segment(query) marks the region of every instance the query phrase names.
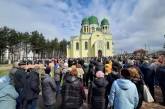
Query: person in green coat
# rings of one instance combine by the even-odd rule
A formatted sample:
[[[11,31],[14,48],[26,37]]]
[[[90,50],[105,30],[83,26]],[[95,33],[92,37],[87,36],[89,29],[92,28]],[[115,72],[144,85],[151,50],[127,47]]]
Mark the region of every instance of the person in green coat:
[[[0,108],[3,109],[16,109],[16,99],[18,96],[18,94],[15,89],[10,83],[9,80],[10,80],[9,77],[4,77],[6,78],[2,81],[0,81]]]

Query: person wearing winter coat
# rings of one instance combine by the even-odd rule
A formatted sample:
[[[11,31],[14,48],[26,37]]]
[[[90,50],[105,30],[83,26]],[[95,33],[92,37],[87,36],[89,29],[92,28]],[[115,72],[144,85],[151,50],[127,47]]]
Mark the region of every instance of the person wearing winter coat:
[[[157,71],[157,75],[159,83],[159,85],[161,89],[163,97],[163,102],[161,104],[165,106],[165,66],[163,65],[164,66],[160,66]]]
[[[76,67],[77,67],[78,75],[76,75],[80,78],[82,79],[80,80],[83,80],[84,70],[83,70],[81,65],[79,64],[77,64]]]
[[[85,94],[84,87],[83,89],[83,84],[77,76],[78,73],[76,67],[73,67],[70,72],[70,75],[66,77],[66,79],[62,87],[62,109],[78,109],[82,106],[83,102],[83,100],[85,100],[86,99]]]
[[[25,90],[26,88],[25,93],[26,107],[26,109],[37,109],[37,102],[40,90],[39,85],[40,85],[39,74],[35,71],[33,70],[35,69],[32,69],[28,72],[27,73],[26,79]]]
[[[106,87],[106,97],[105,95],[106,99],[105,106],[107,109],[108,103],[108,96],[110,92],[112,85],[114,81],[120,78],[119,70],[121,69],[116,66],[113,66],[112,68],[112,72],[110,73],[107,74],[109,75],[105,75],[106,80],[108,81],[108,85]]]
[[[65,62],[63,66],[62,72],[60,73],[62,73],[61,82],[61,87],[63,83],[64,83],[65,79],[68,74],[69,70],[68,65],[69,64]]]
[[[15,89],[10,83],[8,80],[10,80],[8,79],[7,78],[7,82],[5,78],[5,81],[1,81],[0,83],[0,108],[3,109],[16,109],[16,99],[18,96],[18,94]],[[6,77],[8,78],[10,77]],[[1,80],[1,77],[0,79]]]
[[[139,101],[138,92],[136,87],[134,83],[129,80],[130,78],[130,72],[126,69],[122,69],[121,72],[121,76],[124,78],[118,79],[117,80],[113,82],[111,90],[109,96],[109,105],[115,109],[135,109],[137,106]]]
[[[140,69],[143,75],[144,79],[144,80],[146,84],[149,88],[149,90],[153,98],[154,98],[155,93],[154,95],[154,88],[155,80],[156,68],[155,70],[156,64],[154,63],[150,64],[146,62],[144,62],[144,63],[140,65]]]
[[[98,71],[97,73],[96,71],[96,77],[92,83],[90,88],[89,91],[89,96],[88,94],[89,99],[88,101],[91,105],[91,109],[105,109],[105,97],[106,87],[108,83],[104,77],[104,73],[102,71]]]
[[[138,92],[139,97],[139,101],[138,105],[136,109],[140,109],[142,105],[143,101],[143,86],[144,84],[142,76],[139,68],[137,67],[131,67],[127,69],[131,72],[130,73],[131,79],[134,84],[136,85]]]
[[[45,106],[45,109],[54,109],[55,104],[56,100],[56,85],[54,81],[50,76],[49,73],[46,73],[41,79],[42,92],[43,102]]]
[[[14,79],[12,80],[15,88],[18,93],[19,96],[17,97],[16,102],[17,100],[16,109],[24,109],[26,105],[25,101],[26,102],[25,96],[26,96],[25,92],[26,94],[26,81],[27,83],[26,78],[26,71],[25,73],[24,69],[20,68],[18,68],[15,72],[11,74],[12,73],[8,73],[10,74],[8,75]]]
[[[93,61],[90,61],[88,71],[86,75],[86,87],[88,87],[88,82],[91,81],[89,82],[93,81],[95,71],[94,73],[94,66]]]
[[[56,94],[59,95],[61,90],[61,85],[60,87],[61,83],[60,85],[61,79],[61,69],[59,65],[60,64],[56,64],[56,68],[54,72],[54,79],[57,87],[56,88]]]
[[[104,70],[104,66],[100,59],[98,59],[96,63],[94,64],[96,64],[95,67],[95,72],[99,71],[103,71]]]

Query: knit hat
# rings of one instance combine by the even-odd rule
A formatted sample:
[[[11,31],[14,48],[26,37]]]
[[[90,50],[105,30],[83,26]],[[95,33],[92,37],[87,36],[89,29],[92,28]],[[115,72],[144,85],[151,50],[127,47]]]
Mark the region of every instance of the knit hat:
[[[103,78],[104,77],[104,73],[101,71],[97,71],[96,73],[96,77],[99,78]]]

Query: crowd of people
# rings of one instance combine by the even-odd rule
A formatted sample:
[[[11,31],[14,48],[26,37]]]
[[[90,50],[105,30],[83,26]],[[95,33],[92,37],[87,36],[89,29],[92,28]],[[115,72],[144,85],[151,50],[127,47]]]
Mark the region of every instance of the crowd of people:
[[[144,100],[144,85],[147,86],[154,100],[155,100],[155,92],[154,90],[156,85],[160,87],[162,91],[163,102],[160,104],[165,105],[165,57],[162,55],[158,56],[158,57],[150,59],[140,59],[136,60],[132,58],[127,58],[123,59],[117,58],[91,58],[90,62],[86,62],[82,59],[53,59],[45,63],[43,67],[39,66],[19,64],[14,64],[13,68],[9,71],[9,76],[6,76],[4,80],[0,78],[0,108],[5,109],[37,109],[37,106],[39,95],[41,95],[43,99],[44,109],[56,109],[57,96],[61,96],[61,104],[60,109],[81,109],[86,102],[89,109],[140,109]],[[45,71],[41,73],[39,69],[43,69]]]

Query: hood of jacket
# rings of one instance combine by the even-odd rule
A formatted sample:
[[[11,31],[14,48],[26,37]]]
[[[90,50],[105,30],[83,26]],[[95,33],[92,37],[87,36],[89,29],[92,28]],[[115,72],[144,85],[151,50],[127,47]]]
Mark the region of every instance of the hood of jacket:
[[[109,84],[108,83],[105,78],[97,78],[94,80],[94,84],[99,87],[105,87]]]
[[[43,80],[47,78],[50,78],[50,75],[48,74],[43,74],[45,75],[41,75],[41,80]]]
[[[1,83],[0,86],[0,98],[3,97],[9,96],[14,99],[16,99],[18,96],[18,94],[13,86],[6,82],[7,83]]]
[[[128,90],[132,85],[131,86],[132,82],[130,80],[124,79],[119,79],[115,82],[117,82],[117,84],[120,88],[124,90]]]

